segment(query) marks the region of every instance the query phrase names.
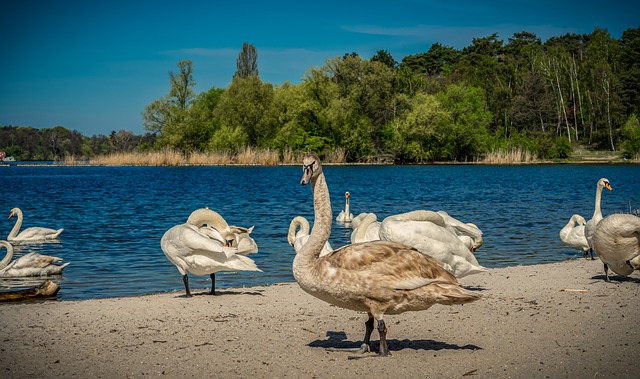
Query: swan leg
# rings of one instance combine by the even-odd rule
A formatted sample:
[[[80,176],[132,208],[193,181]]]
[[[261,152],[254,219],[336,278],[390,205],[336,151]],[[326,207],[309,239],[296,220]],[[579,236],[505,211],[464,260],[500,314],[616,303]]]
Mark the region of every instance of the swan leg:
[[[379,355],[382,356],[387,356],[391,355],[388,348],[386,337],[387,332],[387,328],[385,323],[383,319],[378,320],[378,330],[380,337],[380,350]]]
[[[212,283],[212,285],[210,295],[216,295],[215,290],[215,273],[211,273],[210,276]]]
[[[374,329],[374,319],[373,317],[370,313],[368,319],[365,323],[365,334],[363,342],[361,346],[356,352],[362,354],[366,353],[370,351],[370,341],[371,335]]]
[[[370,352],[370,341],[371,335],[374,329],[374,320],[373,316],[369,313],[369,317],[365,324],[365,336],[363,342],[359,348],[327,348],[328,351],[341,351],[352,352],[358,354],[362,354]]]
[[[190,292],[188,281],[188,275],[186,274],[183,275],[183,280],[185,287],[186,293],[186,297],[190,297],[192,296]]]
[[[604,269],[605,277],[605,281],[608,282],[610,281],[608,274],[608,270],[609,270],[608,266],[605,262],[604,265]]]

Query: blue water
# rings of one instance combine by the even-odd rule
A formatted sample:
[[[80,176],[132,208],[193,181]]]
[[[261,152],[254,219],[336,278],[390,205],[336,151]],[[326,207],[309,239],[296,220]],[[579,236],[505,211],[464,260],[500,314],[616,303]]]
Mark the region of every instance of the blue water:
[[[269,167],[77,167],[55,166],[0,166],[0,238],[5,239],[15,222],[6,218],[13,207],[21,208],[25,216],[23,227],[38,226],[65,229],[57,243],[16,245],[17,257],[31,251],[60,257],[71,263],[55,280],[61,287],[58,298],[64,300],[129,296],[183,289],[181,275],[165,257],[159,243],[164,232],[174,225],[184,223],[192,210],[207,206],[219,212],[231,224],[256,227],[252,235],[261,250],[251,257],[264,272],[224,272],[217,274],[217,288],[251,286],[295,281],[290,270],[294,254],[286,239],[289,222],[294,216],[301,215],[313,222],[313,211],[310,187],[300,185],[301,168],[297,166]],[[607,176],[615,190],[602,193],[602,210],[605,215],[640,208],[640,165],[564,165],[488,166],[436,165],[431,166],[324,166],[335,216],[344,205],[344,191],[350,191],[352,213],[375,212],[380,220],[387,216],[418,209],[443,210],[460,220],[477,224],[484,231],[484,244],[476,254],[479,262],[486,267],[538,264],[565,260],[578,254],[560,244],[558,233],[574,212],[589,218],[593,212],[596,181]],[[335,248],[348,243],[351,230],[334,222],[330,243]],[[208,289],[211,283],[207,276],[189,276],[192,290]],[[23,280],[0,279],[0,289],[27,283]]]

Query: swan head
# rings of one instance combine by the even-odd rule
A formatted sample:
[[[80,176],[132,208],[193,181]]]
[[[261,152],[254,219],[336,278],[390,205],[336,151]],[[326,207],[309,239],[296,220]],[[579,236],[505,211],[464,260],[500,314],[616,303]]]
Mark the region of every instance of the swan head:
[[[573,222],[578,224],[579,225],[586,225],[586,220],[581,215],[575,214],[572,216],[572,220]]]
[[[345,192],[345,198],[348,200],[350,198],[350,194],[347,190],[347,192]]]
[[[16,215],[21,211],[17,208],[13,208],[13,210],[12,208],[9,214],[8,219],[10,219],[15,215]]]
[[[598,182],[598,187],[601,187],[606,188],[611,191],[612,191],[612,187],[610,184],[609,180],[605,178],[601,178]]]
[[[300,184],[305,185],[309,183],[321,173],[322,171],[320,160],[316,155],[310,154],[303,159],[303,174]]]

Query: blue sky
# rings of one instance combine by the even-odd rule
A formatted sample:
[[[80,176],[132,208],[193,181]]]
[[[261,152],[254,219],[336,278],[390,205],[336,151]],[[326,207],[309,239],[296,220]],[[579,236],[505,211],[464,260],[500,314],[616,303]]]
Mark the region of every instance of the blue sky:
[[[505,42],[516,32],[529,31],[544,40],[567,33],[590,33],[597,26],[608,30],[614,38],[620,38],[624,29],[640,27],[640,7],[627,0],[593,1],[437,1],[404,0],[386,1],[326,1],[311,3],[300,1],[237,1],[227,2],[182,0],[178,1],[93,0],[73,1],[30,0],[1,2],[0,14],[0,124],[48,128],[60,125],[88,136],[122,130],[144,133],[141,114],[147,104],[169,92],[168,71],[177,71],[176,62],[185,59],[192,59],[197,93],[214,87],[227,88],[235,70],[236,59],[244,41],[257,47],[259,72],[263,81],[278,84],[288,81],[298,83],[309,68],[323,65],[326,59],[354,51],[367,60],[379,50],[388,50],[398,62],[405,56],[426,51],[435,42],[461,49],[470,44],[473,38],[489,36],[496,31]]]

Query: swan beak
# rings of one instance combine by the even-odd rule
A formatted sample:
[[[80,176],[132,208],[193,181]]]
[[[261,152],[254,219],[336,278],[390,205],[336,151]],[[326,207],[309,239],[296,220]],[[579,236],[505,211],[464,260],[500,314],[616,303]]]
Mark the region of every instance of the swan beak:
[[[233,245],[233,240],[226,240],[226,246],[228,247],[232,247]]]
[[[608,190],[612,191],[612,188],[610,184],[609,183],[605,183],[605,186]]]
[[[301,185],[305,185],[309,183],[313,172],[310,168],[304,168],[303,171],[303,176],[300,183]]]

